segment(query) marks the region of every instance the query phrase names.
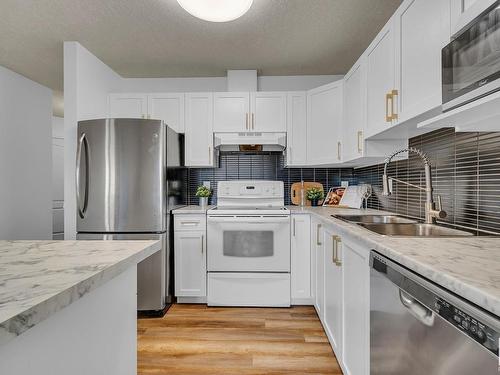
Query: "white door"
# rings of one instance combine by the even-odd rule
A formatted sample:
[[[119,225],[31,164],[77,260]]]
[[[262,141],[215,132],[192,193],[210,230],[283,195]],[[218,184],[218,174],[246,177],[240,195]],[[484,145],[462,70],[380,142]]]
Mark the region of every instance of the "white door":
[[[315,263],[315,308],[318,315],[320,319],[324,325],[324,308],[325,290],[324,286],[325,282],[325,252],[324,235],[324,231],[321,229],[323,236],[321,240],[321,245],[316,246]]]
[[[250,111],[251,115],[250,122],[251,130],[258,132],[286,132],[286,116],[287,92],[252,92],[250,95]]]
[[[450,41],[450,0],[414,0],[405,2],[403,6],[398,9],[394,17],[395,21],[396,39],[396,64],[398,68],[396,76],[396,86],[400,92],[394,102],[400,122],[413,118],[442,104],[441,63],[441,50]]]
[[[307,157],[308,165],[316,165],[341,163],[341,134],[343,103],[343,79],[339,81],[308,91],[307,100],[307,116],[308,120],[307,129]]]
[[[348,374],[353,375],[369,375],[369,318],[370,311],[369,278],[369,249],[356,246],[343,242],[342,247],[343,278],[344,277],[343,283],[344,289],[343,296],[344,300],[343,311],[344,320],[343,329],[343,362]]]
[[[147,118],[148,111],[147,104],[147,95],[139,93],[121,93],[119,94],[110,94],[108,98],[109,104],[109,118]]]
[[[329,229],[325,229],[324,236],[325,253],[324,262],[324,293],[325,297],[324,304],[324,326],[331,345],[338,359],[342,360],[342,306],[342,263],[342,244],[338,236]]]
[[[287,141],[286,158],[287,166],[302,166],[307,164],[307,117],[306,92],[289,92],[287,95]]]
[[[391,106],[391,96],[396,88],[395,85],[395,58],[394,23],[392,18],[384,27],[366,51],[367,77],[367,99],[366,103],[367,111],[367,123],[366,136],[374,135],[391,127],[394,122]]]
[[[343,160],[346,161],[354,160],[363,156],[364,152],[364,133],[366,121],[366,108],[365,104],[366,98],[366,60],[364,54],[354,65],[344,78],[344,119],[342,127],[343,143]]]
[[[317,274],[317,260],[319,248],[323,246],[322,242],[323,240],[323,230],[322,225],[319,220],[318,220],[313,217],[311,219],[311,242],[310,246],[311,250],[311,294],[315,307],[317,304],[316,292],[317,288],[316,282]]]
[[[214,132],[233,132],[250,131],[250,117],[249,94],[248,92],[223,92],[219,93],[214,93]]]
[[[305,299],[309,300],[311,296],[311,241],[310,237],[311,231],[311,221],[309,215],[299,214],[292,216],[291,256],[291,295],[292,299]],[[297,301],[296,304],[305,303],[305,301]]]
[[[213,139],[213,93],[187,93],[185,99],[185,165],[195,167],[212,167],[214,164]]]
[[[184,103],[185,97],[184,93],[155,93],[148,95],[148,118],[162,120],[172,129],[179,133],[184,133],[185,129],[185,112]]]
[[[189,231],[184,232],[180,231],[175,234],[175,288],[175,294],[179,297],[202,297],[206,296],[206,250],[205,237],[203,232]]]

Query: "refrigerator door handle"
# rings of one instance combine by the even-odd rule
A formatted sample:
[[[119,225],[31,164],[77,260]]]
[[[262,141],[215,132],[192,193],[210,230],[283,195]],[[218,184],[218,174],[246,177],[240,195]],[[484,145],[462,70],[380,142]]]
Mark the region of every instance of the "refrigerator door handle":
[[[89,147],[87,138],[84,132],[80,137],[78,142],[76,162],[76,201],[77,205],[78,213],[81,218],[84,218],[88,205],[89,181]],[[81,164],[82,148],[85,148],[85,191],[83,203],[83,207],[82,208],[80,193],[80,168]]]

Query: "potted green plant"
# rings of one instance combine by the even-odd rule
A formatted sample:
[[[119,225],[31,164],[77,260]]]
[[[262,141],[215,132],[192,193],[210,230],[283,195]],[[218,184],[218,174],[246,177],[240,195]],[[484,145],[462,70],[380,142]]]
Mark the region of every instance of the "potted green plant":
[[[307,199],[311,201],[311,206],[316,206],[318,205],[318,201],[323,199],[324,198],[324,194],[323,190],[318,188],[313,187],[308,189],[307,188],[306,193]]]
[[[199,205],[203,207],[207,206],[208,204],[208,198],[209,198],[211,194],[211,190],[207,187],[203,185],[199,186],[198,187],[195,195],[198,197],[199,197]]]

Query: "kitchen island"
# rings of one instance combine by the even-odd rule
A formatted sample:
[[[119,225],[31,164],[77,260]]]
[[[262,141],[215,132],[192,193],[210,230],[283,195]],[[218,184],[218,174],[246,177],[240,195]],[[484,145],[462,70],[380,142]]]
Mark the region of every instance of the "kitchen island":
[[[33,373],[42,374],[136,374],[136,362],[137,264],[160,249],[160,244],[155,241],[0,241],[0,373],[12,375]]]

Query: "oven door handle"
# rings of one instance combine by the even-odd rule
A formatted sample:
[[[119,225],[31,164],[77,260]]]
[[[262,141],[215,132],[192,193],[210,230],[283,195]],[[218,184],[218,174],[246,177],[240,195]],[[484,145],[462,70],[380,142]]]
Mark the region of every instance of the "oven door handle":
[[[285,223],[289,223],[290,219],[289,217],[257,217],[253,218],[247,217],[226,217],[222,218],[212,217],[208,217],[208,221],[214,223],[239,223],[237,224],[244,223],[252,224],[269,223],[279,223],[277,224]]]

